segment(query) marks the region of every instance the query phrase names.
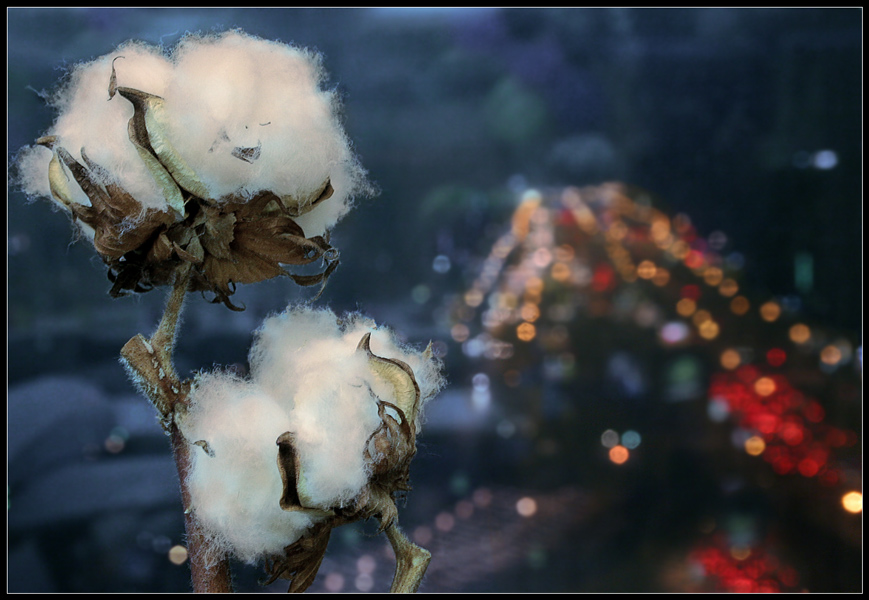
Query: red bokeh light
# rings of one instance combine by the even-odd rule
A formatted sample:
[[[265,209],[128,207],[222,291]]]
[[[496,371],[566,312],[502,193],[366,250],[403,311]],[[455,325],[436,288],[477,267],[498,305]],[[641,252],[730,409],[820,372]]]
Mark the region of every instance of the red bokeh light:
[[[803,458],[798,464],[798,469],[801,475],[807,477],[811,477],[815,476],[819,472],[820,466],[814,459],[810,458]]]
[[[612,268],[606,263],[600,263],[595,268],[592,279],[592,290],[599,292],[604,292],[613,288],[615,284],[615,274]]]
[[[803,407],[803,413],[808,421],[814,423],[818,423],[822,422],[825,416],[825,410],[817,401],[811,400]]]
[[[767,361],[772,367],[778,367],[785,363],[787,357],[785,351],[779,348],[772,348],[766,353],[766,357]]]
[[[698,285],[693,284],[689,284],[682,287],[680,291],[680,298],[687,298],[696,301],[701,297],[701,291]]]
[[[704,258],[702,253],[696,250],[690,250],[685,257],[683,261],[686,266],[691,269],[699,269],[704,263]]]

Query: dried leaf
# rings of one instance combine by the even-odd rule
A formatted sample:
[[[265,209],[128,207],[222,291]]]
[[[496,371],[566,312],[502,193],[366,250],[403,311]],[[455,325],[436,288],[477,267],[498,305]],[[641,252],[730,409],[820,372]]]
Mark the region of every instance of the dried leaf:
[[[235,238],[235,232],[236,217],[234,213],[222,214],[211,208],[212,217],[204,219],[204,231],[200,238],[203,246],[208,253],[219,259],[231,259],[232,255],[230,248],[231,243]],[[203,215],[207,212],[203,209]]]

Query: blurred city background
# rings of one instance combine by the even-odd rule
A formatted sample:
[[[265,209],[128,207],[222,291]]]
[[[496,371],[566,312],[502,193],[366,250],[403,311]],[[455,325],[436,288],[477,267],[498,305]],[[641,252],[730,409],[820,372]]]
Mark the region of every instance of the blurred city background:
[[[47,130],[54,116],[41,98],[73,63],[101,56],[129,38],[170,46],[186,32],[239,28],[258,36],[318,49],[344,102],[347,131],[381,195],[360,203],[332,232],[342,260],[317,303],[339,312],[361,310],[421,347],[430,340],[445,364],[449,387],[430,404],[400,521],[410,537],[435,555],[421,592],[599,592],[862,591],[862,9],[83,9],[8,9],[8,159]],[[10,188],[8,199],[8,590],[15,592],[175,592],[189,590],[180,499],[169,444],[147,402],[135,393],[116,357],[130,336],[153,331],[163,308],[164,290],[112,301],[103,265],[89,244],[74,242],[68,218]],[[193,295],[187,305],[175,359],[182,375],[221,364],[245,372],[252,332],[266,315],[315,294],[281,279],[240,288],[233,301],[247,310],[236,314]],[[312,591],[388,591],[395,563],[386,541],[371,522],[336,530]],[[235,564],[238,591],[285,591],[285,581],[260,588],[261,569]]]

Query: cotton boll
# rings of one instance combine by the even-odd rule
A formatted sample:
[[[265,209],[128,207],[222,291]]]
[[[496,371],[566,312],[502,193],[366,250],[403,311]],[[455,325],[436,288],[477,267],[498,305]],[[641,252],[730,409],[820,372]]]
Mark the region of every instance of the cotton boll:
[[[356,352],[356,343],[348,344],[343,338],[335,315],[327,310],[296,309],[268,318],[258,332],[250,357],[252,378],[273,396],[281,406],[291,410],[292,430],[306,480],[312,484],[309,492],[313,505],[324,508],[345,505],[356,496],[367,482],[368,472],[363,453],[366,441],[380,424],[376,403],[363,383],[369,375],[365,358]]]
[[[210,537],[243,560],[251,561],[280,554],[286,546],[296,541],[319,519],[329,519],[315,511],[352,507],[367,495],[374,473],[365,451],[383,422],[378,412],[378,400],[396,404],[394,382],[372,367],[370,354],[357,348],[364,335],[370,334],[370,347],[383,360],[401,360],[413,369],[424,402],[441,387],[440,365],[423,353],[400,344],[392,332],[359,315],[347,315],[339,320],[330,310],[299,307],[267,318],[257,332],[250,354],[250,376],[247,380],[220,373],[199,375],[191,393],[189,409],[177,421],[188,442],[205,448],[191,448],[193,458],[188,483],[195,513]],[[298,480],[296,491],[303,510],[285,511],[279,506],[284,490],[278,463],[277,438],[289,431],[298,467],[293,471]]]
[[[195,193],[212,202],[232,196],[235,202],[268,191],[280,196],[291,211],[300,213],[299,224],[308,238],[326,233],[350,208],[354,194],[374,194],[338,119],[339,107],[334,92],[320,88],[325,77],[320,56],[312,52],[233,31],[219,35],[186,35],[168,58],[160,48],[130,41],[96,60],[74,66],[65,82],[50,101],[60,114],[47,135],[57,136],[57,143],[84,165],[82,151],[109,176],[105,179],[119,184],[146,208],[167,209],[167,191],[157,183],[129,136],[128,124],[135,111],[130,101],[118,94],[107,102],[109,82],[114,69],[117,85],[162,98],[159,108],[150,110],[150,131],[157,126],[161,145],[153,148],[170,172],[180,172]],[[46,175],[51,152],[22,153],[21,185],[28,194],[51,197]],[[63,166],[69,176],[71,201],[87,205],[90,201]],[[309,211],[309,203],[317,198],[327,180],[332,185],[332,196]],[[170,202],[180,203],[169,191]]]
[[[182,431],[189,442],[204,440],[211,455],[197,447],[191,448],[191,470],[187,481],[196,517],[207,533],[242,560],[251,563],[269,555],[281,553],[284,547],[298,539],[318,519],[305,512],[288,512],[281,509],[279,501],[283,492],[283,486],[277,464],[277,449],[275,441],[279,435],[291,428],[288,414],[252,383],[222,374],[209,374],[200,377],[190,398],[192,407],[182,421]]]

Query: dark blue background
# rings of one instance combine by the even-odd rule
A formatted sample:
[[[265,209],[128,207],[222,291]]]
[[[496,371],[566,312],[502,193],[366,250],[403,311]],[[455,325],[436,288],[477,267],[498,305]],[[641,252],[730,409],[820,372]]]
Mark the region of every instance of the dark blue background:
[[[8,9],[8,140],[10,156],[43,133],[54,118],[37,93],[52,88],[70,64],[105,54],[129,38],[170,46],[187,31],[221,31],[235,26],[259,36],[318,49],[345,103],[346,129],[381,195],[362,202],[333,232],[343,260],[321,300],[337,311],[360,309],[418,342],[447,337],[432,315],[435,302],[457,290],[462,277],[440,278],[431,269],[435,255],[449,255],[457,273],[508,225],[519,187],[624,181],[654,191],[668,214],[687,213],[702,235],[721,230],[744,259],[747,284],[758,293],[787,299],[808,316],[859,339],[862,329],[862,10],[854,9]],[[162,292],[112,302],[103,268],[88,244],[72,244],[68,221],[44,202],[30,204],[13,188],[8,196],[8,315],[10,410],[10,591],[173,591],[186,589],[186,573],[165,560],[166,545],[180,543],[181,523],[167,444],[116,362],[117,351],[131,335],[152,330],[162,309]],[[608,528],[619,528],[613,515],[589,533],[580,568],[553,551],[534,554],[547,543],[534,540],[520,575],[506,558],[502,571],[461,573],[460,565],[432,574],[428,591],[660,590],[652,573],[620,563]],[[502,501],[524,485],[513,470],[521,448],[486,448],[484,432],[461,433],[448,423],[420,460],[405,522],[421,522],[483,481],[499,488]],[[191,298],[176,360],[182,373],[219,363],[245,365],[250,333],[266,314],[312,294],[291,288],[287,280],[244,287],[235,298],[248,308],[239,315]],[[797,289],[794,266],[797,255],[813,257],[812,289]],[[104,457],[104,438],[119,426],[129,438],[123,455]],[[469,388],[473,368],[457,361],[449,375],[455,389]],[[819,578],[827,589],[854,589],[850,571]],[[348,533],[331,568],[363,552]],[[834,169],[813,168],[810,158],[823,149],[836,152]],[[379,566],[376,590],[388,585],[387,561]],[[429,304],[410,294],[421,283],[432,295]],[[253,585],[253,570],[241,572],[242,585]],[[652,536],[647,554],[663,541]]]

